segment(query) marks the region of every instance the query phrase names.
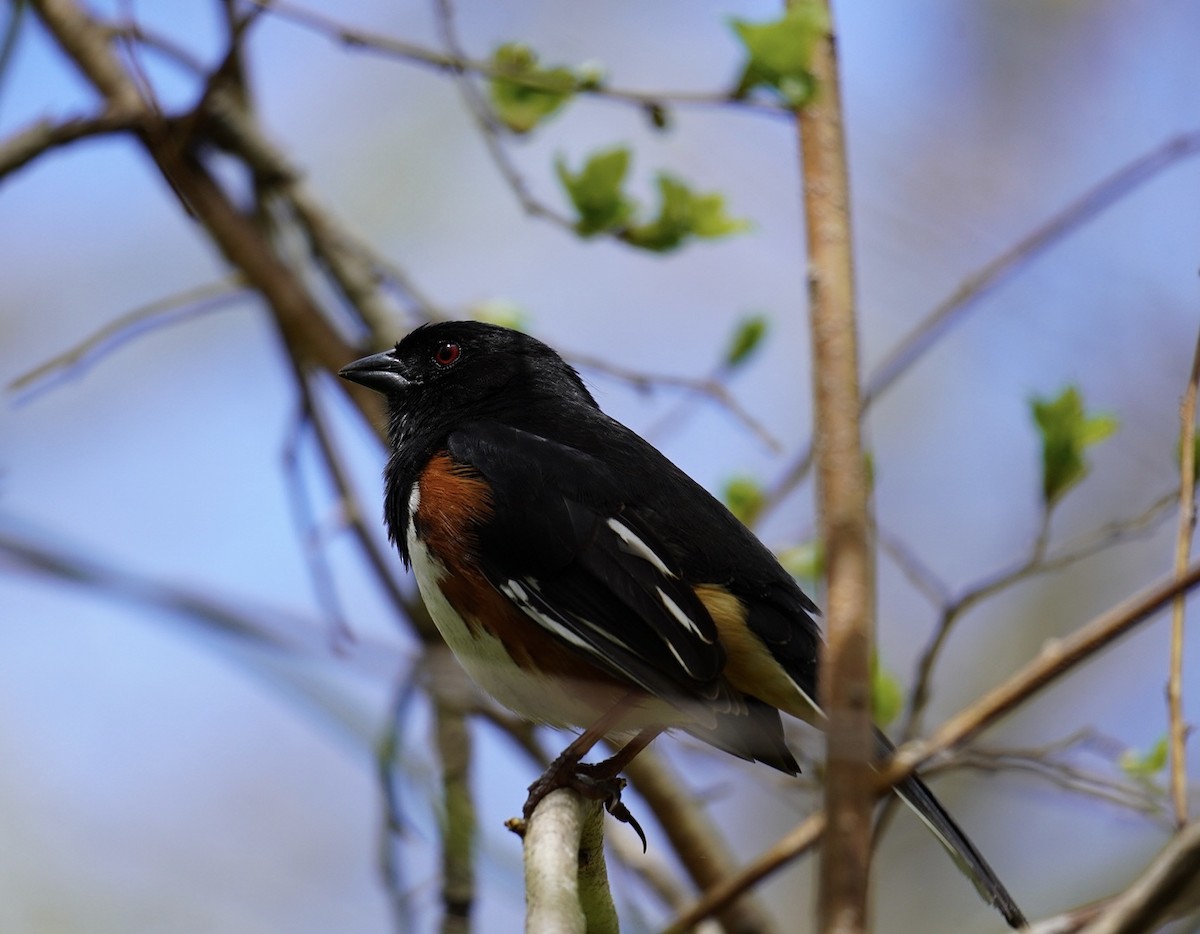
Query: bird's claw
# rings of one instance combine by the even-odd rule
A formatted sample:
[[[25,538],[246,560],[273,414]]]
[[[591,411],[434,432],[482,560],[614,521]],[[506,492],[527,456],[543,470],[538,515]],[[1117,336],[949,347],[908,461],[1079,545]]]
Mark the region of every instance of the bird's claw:
[[[547,794],[559,788],[570,788],[590,800],[602,802],[606,811],[618,820],[631,826],[637,834],[642,843],[644,853],[647,848],[647,838],[641,826],[621,800],[621,794],[626,784],[625,779],[606,773],[603,769],[604,764],[568,763],[555,762],[528,787],[529,794],[523,809],[523,817],[528,821],[537,805]]]

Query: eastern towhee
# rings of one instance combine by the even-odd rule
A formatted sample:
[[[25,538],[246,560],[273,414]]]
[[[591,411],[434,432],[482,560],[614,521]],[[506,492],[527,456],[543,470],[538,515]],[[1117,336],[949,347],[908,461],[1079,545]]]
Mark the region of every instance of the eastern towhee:
[[[445,322],[418,327],[391,350],[350,363],[339,374],[387,396],[390,455],[385,473],[385,517],[390,536],[415,574],[423,598],[444,639],[474,680],[498,702],[531,721],[587,730],[531,789],[530,807],[554,785],[594,786],[620,816],[629,817],[611,791],[617,772],[663,729],[679,729],[736,756],[796,775],[800,769],[785,743],[780,710],[820,727],[825,716],[816,704],[820,634],[814,619],[817,609],[766,547],[720,503],[649,443],[601,411],[574,369],[547,345],[521,332],[476,322]],[[921,780],[913,775],[894,788],[942,841],[982,894],[1014,928],[1024,924],[1023,914],[985,860]],[[588,767],[578,762],[600,737],[634,735],[610,762]],[[878,733],[878,755],[888,755],[892,745]]]

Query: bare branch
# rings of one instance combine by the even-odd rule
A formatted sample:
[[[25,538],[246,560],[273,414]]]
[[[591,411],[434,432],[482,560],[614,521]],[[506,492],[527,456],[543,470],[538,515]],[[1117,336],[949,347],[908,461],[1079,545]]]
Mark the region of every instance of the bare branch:
[[[587,832],[586,824],[599,824],[602,833],[603,812],[599,802],[585,802],[577,792],[567,789],[558,789],[545,796],[537,805],[526,826],[524,838],[526,903],[526,929],[530,931],[550,931],[572,934],[616,932],[616,916],[613,910],[608,925],[585,913],[580,860],[585,849],[589,859],[603,864],[603,846],[596,846],[596,831]],[[585,839],[589,835],[594,842],[585,848]],[[601,888],[607,888],[606,880],[600,879]],[[591,878],[588,883],[593,887],[598,880]]]
[[[272,309],[276,323],[304,363],[312,362],[334,371],[354,355],[354,349],[322,316],[319,306],[297,278],[278,257],[253,218],[243,215],[220,185],[187,148],[189,139],[173,132],[141,97],[110,46],[111,32],[71,0],[30,0],[32,6],[64,51],[108,102],[110,108],[122,111],[142,111],[147,123],[142,142],[185,206],[198,218],[231,265],[242,272],[247,283],[260,292]],[[350,395],[365,413],[377,413],[379,403],[368,390],[350,389]]]
[[[1029,263],[1103,212],[1169,168],[1200,152],[1200,130],[1174,137],[1152,150],[1138,157],[1098,183],[1043,224],[1037,227],[1011,247],[969,276],[945,299],[925,316],[876,368],[865,386],[864,404],[869,405],[930,349],[984,297],[1026,267]]]
[[[1175,817],[1178,826],[1183,827],[1188,821],[1186,754],[1187,727],[1184,719],[1183,700],[1183,682],[1185,601],[1181,594],[1173,603],[1167,698],[1169,719],[1170,785]],[[1200,389],[1200,338],[1198,338],[1190,374],[1180,409],[1180,457],[1181,485],[1179,493],[1179,515],[1174,566],[1176,575],[1184,574],[1190,558],[1191,544],[1196,524],[1196,507],[1195,488],[1196,472],[1195,453],[1197,394]]]
[[[607,844],[620,862],[650,890],[660,903],[674,913],[680,913],[691,904],[694,898],[693,894],[675,874],[673,867],[662,853],[654,847],[644,853],[639,842],[635,841],[634,835],[626,833],[614,833],[607,839]],[[710,921],[698,928],[695,934],[721,934],[726,930],[714,921]]]
[[[574,225],[570,218],[545,205],[532,194],[526,181],[514,164],[500,138],[500,127],[489,106],[462,65],[464,58],[454,25],[452,0],[434,0],[434,8],[442,40],[452,54],[450,70],[470,113],[476,124],[489,155],[501,176],[523,209],[529,216],[545,219],[566,230],[573,231]]]
[[[1142,934],[1156,929],[1167,921],[1193,913],[1200,909],[1200,821],[1183,828],[1135,882],[1106,908],[1096,920],[1084,928],[1085,934]]]
[[[381,255],[334,217],[309,191],[303,182],[302,172],[264,135],[256,122],[226,94],[215,92],[208,96],[205,112],[207,128],[225,148],[240,155],[266,185],[268,193],[280,198],[301,226],[315,256],[329,274],[351,308],[355,309],[370,332],[370,346],[380,347],[390,342],[397,327],[397,316],[392,306],[380,292],[380,285],[384,280],[393,283],[417,320],[428,320],[441,316],[436,306],[415,283],[409,274]]]
[[[908,775],[933,756],[963,743],[1016,707],[1026,702],[1039,691],[1151,617],[1174,599],[1177,594],[1184,593],[1200,584],[1200,563],[1193,563],[1185,574],[1157,583],[1102,613],[1069,636],[1048,642],[1038,656],[1004,682],[949,719],[928,738],[907,742],[896,751],[890,765],[881,769],[878,781],[883,786],[890,786]]]
[[[809,294],[809,317],[813,355],[814,435],[820,439],[816,451],[819,516],[828,569],[826,644],[822,655],[821,702],[827,714],[825,799],[830,833],[820,863],[819,925],[822,932],[856,932],[866,930],[874,796],[871,766],[873,758],[870,661],[873,643],[874,570],[868,544],[870,523],[866,466],[862,445],[854,271],[847,166],[833,15],[828,0],[821,1],[830,23],[830,33],[815,43],[808,66],[819,92],[796,113],[800,139]]]
[[[499,69],[489,61],[472,59],[459,53],[448,54],[429,49],[418,44],[347,25],[323,14],[283,0],[249,0],[280,18],[315,32],[349,48],[366,51],[444,72],[471,74],[490,79],[500,78],[529,88],[561,92],[561,86],[547,82],[534,74],[518,75]],[[669,106],[696,107],[731,107],[743,112],[782,119],[791,117],[791,111],[770,100],[752,100],[734,97],[729,91],[706,92],[684,91],[649,92],[616,88],[597,81],[580,81],[573,90],[578,94],[632,106],[647,112],[658,112]]]
[[[826,830],[826,814],[821,810],[807,818],[749,865],[735,875],[727,876],[717,885],[709,890],[687,911],[677,916],[665,930],[665,934],[682,934],[698,922],[715,914],[732,901],[816,845]]]
[[[902,539],[876,524],[876,538],[883,553],[889,556],[917,590],[935,607],[943,607],[953,601],[948,586],[932,569],[928,567]]]
[[[240,275],[232,274],[217,281],[182,290],[126,312],[72,347],[13,380],[7,388],[11,391],[23,391],[57,374],[76,373],[95,363],[128,341],[164,325],[177,322],[182,318],[214,310],[248,294]]]
[[[934,669],[955,625],[972,608],[984,600],[1032,578],[1065,568],[1123,542],[1143,536],[1154,530],[1167,516],[1177,493],[1173,491],[1158,498],[1142,512],[1130,518],[1109,523],[1050,552],[1048,543],[1049,513],[1044,513],[1042,522],[1026,557],[971,584],[956,597],[939,601],[939,619],[918,661],[908,704],[908,712],[900,734],[909,740],[919,732],[922,716],[929,703]],[[899,543],[881,538],[887,551],[898,560],[911,579],[917,572],[912,559]],[[928,596],[934,593],[930,588],[917,585]]]
[[[724,408],[773,451],[778,452],[781,448],[780,442],[760,420],[742,406],[726,385],[717,378],[709,377],[689,377],[647,372],[617,365],[597,357],[584,354],[568,352],[563,355],[575,366],[596,371],[625,382],[639,390],[646,391],[659,387],[669,387],[678,388],[693,394],[706,397]]]
[[[1084,729],[1055,742],[1032,748],[1009,748],[991,749],[969,746],[953,751],[942,757],[922,773],[926,777],[940,772],[965,768],[985,772],[1023,772],[1039,777],[1068,792],[1091,797],[1160,821],[1164,813],[1163,793],[1149,784],[1114,778],[1079,767],[1063,759],[1069,753],[1094,746],[1097,738],[1093,731]]]
[[[206,72],[206,64],[189,50],[166,35],[146,29],[144,25],[132,18],[124,21],[110,24],[109,28],[113,36],[134,44],[140,45],[178,66],[192,76],[204,76]]]
[[[317,603],[329,624],[331,647],[336,651],[354,640],[354,634],[342,610],[333,573],[327,559],[323,531],[311,505],[302,470],[302,448],[306,431],[311,425],[311,402],[305,389],[302,393],[301,409],[297,416],[284,446],[284,476],[300,547],[308,566],[308,575],[312,583]]]
[[[705,892],[715,889],[735,873],[736,867],[730,848],[695,797],[687,791],[681,776],[651,750],[646,750],[629,764],[625,772],[637,793],[645,799],[670,840],[672,847],[697,887]],[[731,897],[715,910],[724,929],[730,934],[769,934],[776,929],[762,904],[748,892],[740,898]]]
[[[401,804],[398,770],[401,725],[415,691],[417,662],[399,675],[394,691],[387,725],[375,748],[375,764],[376,778],[383,797],[383,812],[378,844],[378,863],[383,884],[387,893],[394,929],[398,934],[407,930],[412,913],[411,899],[405,884],[404,867],[400,858],[399,841],[406,829]]]
[[[318,622],[278,609],[248,607],[187,588],[169,585],[122,570],[87,557],[63,547],[39,541],[35,534],[17,529],[5,520],[0,527],[0,565],[90,589],[104,596],[137,606],[171,614],[211,632],[246,640],[251,643],[288,650],[304,657],[328,656],[328,643],[325,627]],[[342,656],[346,662],[371,675],[388,676],[402,665],[402,658],[395,648],[374,641],[354,645],[354,650]]]
[[[40,120],[0,142],[0,181],[51,150],[79,141],[120,132],[136,131],[140,127],[142,115],[138,112],[111,110],[97,115],[71,118],[57,122],[47,119]]]
[[[1172,138],[1132,161],[1104,179],[1071,204],[962,281],[952,293],[929,312],[875,368],[864,384],[863,407],[868,408],[977,306],[980,300],[1027,267],[1033,260],[1077,231],[1105,210],[1131,194],[1166,170],[1200,152],[1200,131],[1192,131]],[[771,490],[768,499],[768,511],[779,505],[793,489],[803,481],[812,465],[812,445],[810,441]]]
[[[431,687],[434,702],[436,747],[442,768],[442,789],[444,826],[440,835],[442,843],[442,934],[467,933],[471,928],[471,912],[475,896],[474,861],[476,818],[470,787],[472,744],[465,711],[473,705],[474,687],[468,680],[465,672],[444,645],[430,645],[425,657],[436,668],[425,681]]]

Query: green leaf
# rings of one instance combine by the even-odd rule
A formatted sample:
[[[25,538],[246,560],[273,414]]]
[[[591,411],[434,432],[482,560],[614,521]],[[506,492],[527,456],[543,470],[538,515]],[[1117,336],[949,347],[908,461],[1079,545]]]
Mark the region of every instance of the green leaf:
[[[875,724],[880,727],[885,727],[895,720],[904,705],[904,694],[898,679],[884,668],[879,662],[877,653],[873,653],[871,661],[872,693],[872,714]]]
[[[824,552],[819,540],[814,539],[784,549],[777,554],[777,558],[785,570],[795,578],[802,582],[815,583],[824,576]]]
[[[726,213],[723,196],[718,193],[697,194],[683,182],[665,173],[657,177],[660,199],[658,215],[652,221],[629,227],[624,238],[633,245],[656,252],[666,252],[677,248],[689,237],[708,239],[725,236],[745,229],[749,226],[745,221],[732,218]]]
[[[658,214],[652,221],[639,223],[634,220],[638,206],[622,191],[631,158],[628,148],[619,147],[594,153],[579,172],[572,172],[561,157],[556,162],[556,171],[577,213],[574,229],[584,237],[611,232],[633,246],[657,252],[673,251],[689,237],[714,238],[745,229],[749,225],[744,221],[732,218],[726,213],[723,196],[716,193],[699,194],[692,191],[685,183],[666,174],[658,175],[660,202]]]
[[[738,19],[731,19],[731,25],[744,46],[747,58],[734,96],[740,98],[759,86],[770,88],[790,107],[799,108],[811,99],[816,89],[816,82],[809,69],[813,48],[830,30],[829,19],[822,5],[814,0],[793,3],[780,19],[762,23],[754,23]]]
[[[497,74],[489,82],[489,92],[492,105],[497,116],[506,127],[516,133],[527,133],[556,112],[569,100],[580,86],[580,79],[566,67],[542,68],[538,63],[538,55],[526,45],[514,42],[501,45],[493,53],[491,64]]]
[[[1166,767],[1168,759],[1168,742],[1167,737],[1163,736],[1145,753],[1132,749],[1126,750],[1120,758],[1119,763],[1120,767],[1125,774],[1131,778],[1139,780],[1147,780],[1152,778]]]
[[[633,213],[633,205],[621,191],[628,170],[630,158],[629,150],[621,146],[593,154],[578,173],[572,173],[560,157],[556,162],[556,171],[577,213],[576,229],[583,237],[623,228]]]
[[[738,476],[727,481],[722,491],[722,498],[730,512],[747,526],[752,526],[762,511],[766,503],[766,493],[757,480],[747,476]]]
[[[1090,415],[1085,412],[1081,395],[1077,387],[1069,387],[1055,399],[1034,397],[1031,403],[1034,418],[1042,440],[1043,476],[1043,497],[1047,508],[1052,507],[1073,487],[1086,476],[1090,468],[1084,457],[1086,449],[1113,435],[1120,424],[1114,416],[1107,414]]]
[[[769,329],[769,320],[764,314],[755,314],[743,318],[737,325],[725,353],[723,364],[727,368],[732,369],[742,366],[757,351]]]

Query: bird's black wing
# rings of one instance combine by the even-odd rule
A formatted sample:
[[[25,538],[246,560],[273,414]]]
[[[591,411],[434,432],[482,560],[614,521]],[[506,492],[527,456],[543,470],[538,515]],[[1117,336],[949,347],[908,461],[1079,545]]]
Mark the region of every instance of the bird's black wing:
[[[447,444],[451,458],[478,471],[493,490],[490,514],[478,530],[484,556],[482,570],[491,583],[518,605],[530,619],[601,667],[660,697],[687,709],[699,705],[710,713],[739,712],[745,702],[719,678],[726,659],[713,620],[653,531],[626,506],[623,480],[600,458],[521,429],[493,422],[475,422],[450,433]]]

